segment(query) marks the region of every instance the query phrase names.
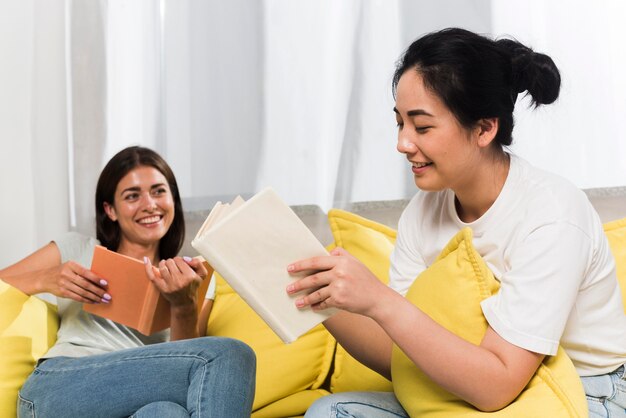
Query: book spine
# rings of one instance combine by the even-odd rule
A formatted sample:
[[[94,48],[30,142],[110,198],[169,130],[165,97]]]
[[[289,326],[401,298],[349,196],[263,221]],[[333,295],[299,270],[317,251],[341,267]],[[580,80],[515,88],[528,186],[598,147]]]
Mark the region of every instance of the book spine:
[[[297,339],[300,335],[295,335],[285,328],[274,314],[260,302],[255,293],[245,286],[237,278],[242,276],[235,271],[231,269],[224,264],[220,262],[220,257],[215,254],[207,243],[200,240],[193,240],[192,245],[208,262],[229,284],[253,309],[258,315],[262,317],[283,342],[290,343]]]
[[[160,293],[154,284],[150,283],[147,289],[146,294],[144,299],[137,329],[144,335],[150,335],[153,331],[152,329],[155,317],[157,305]]]

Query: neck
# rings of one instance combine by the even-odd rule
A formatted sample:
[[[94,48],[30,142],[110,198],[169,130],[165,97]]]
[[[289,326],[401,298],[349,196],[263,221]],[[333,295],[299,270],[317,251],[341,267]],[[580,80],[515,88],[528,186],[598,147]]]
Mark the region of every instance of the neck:
[[[504,154],[500,157],[496,157],[490,164],[480,164],[479,169],[468,178],[467,182],[454,189],[456,210],[460,219],[464,222],[468,223],[476,220],[483,216],[496,200],[503,188],[509,172],[510,164],[510,158],[508,154]]]
[[[120,243],[116,252],[139,260],[143,261],[144,257],[148,257],[153,265],[158,263],[160,260],[158,254],[158,243],[152,244],[146,244],[132,243],[122,239]]]

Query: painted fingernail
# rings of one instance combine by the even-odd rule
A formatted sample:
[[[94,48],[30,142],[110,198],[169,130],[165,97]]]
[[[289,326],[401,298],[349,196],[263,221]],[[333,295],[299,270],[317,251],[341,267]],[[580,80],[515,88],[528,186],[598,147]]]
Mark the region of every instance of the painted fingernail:
[[[143,257],[144,264],[149,264],[149,258],[146,256]]]
[[[187,256],[184,256],[182,257],[185,262],[189,262],[192,261],[192,258]]]
[[[110,294],[106,293],[103,295],[103,299],[107,300],[108,301],[112,300],[110,299],[112,298]]]
[[[300,308],[304,306],[304,301],[301,299],[299,299],[295,301],[295,305]]]
[[[107,284],[109,283],[105,280],[102,279],[98,282],[103,286],[109,285]]]
[[[103,299],[102,297],[101,302],[109,304],[107,303],[110,303],[110,300],[108,300],[104,298]]]
[[[293,284],[289,284],[286,289],[287,292],[290,293],[294,290],[294,286]]]
[[[294,270],[294,266],[292,265],[288,265],[287,267],[287,271],[292,271]]]

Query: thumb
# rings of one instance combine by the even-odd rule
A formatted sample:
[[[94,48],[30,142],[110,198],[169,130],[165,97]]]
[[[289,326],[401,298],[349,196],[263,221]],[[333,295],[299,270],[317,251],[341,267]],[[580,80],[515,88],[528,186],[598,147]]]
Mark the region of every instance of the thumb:
[[[329,253],[333,256],[344,256],[349,255],[349,252],[341,247],[336,247]]]

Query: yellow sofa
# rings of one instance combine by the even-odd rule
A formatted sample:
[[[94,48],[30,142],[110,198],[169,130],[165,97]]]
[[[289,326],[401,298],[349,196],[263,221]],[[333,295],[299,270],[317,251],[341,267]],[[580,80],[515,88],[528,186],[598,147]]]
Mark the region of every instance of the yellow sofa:
[[[263,322],[228,285],[225,281],[218,276],[215,307],[207,326],[209,334],[237,338],[249,344],[257,354],[257,388],[252,417],[301,417],[312,402],[325,394],[353,390],[393,391],[392,383],[361,365],[342,349],[321,324],[290,345],[283,344]],[[36,361],[54,341],[58,323],[55,307],[37,298],[25,295],[0,280],[0,417],[14,417],[17,391],[34,366]],[[330,210],[327,225],[333,240],[328,246],[338,245],[347,249],[366,264],[382,281],[386,281],[390,254],[395,238],[395,229],[342,210]],[[562,353],[559,358],[559,365],[555,373],[550,362],[540,379],[543,384],[551,379],[550,388],[558,387],[563,401],[563,416],[586,416],[580,409],[584,402],[584,396],[568,358]],[[626,219],[605,224],[605,228],[618,263],[618,273],[623,284],[622,289],[626,289]],[[534,383],[524,399],[535,397],[534,392],[541,391]],[[398,208],[392,210],[391,219],[397,219]],[[440,410],[431,416],[448,416]],[[384,205],[377,209],[382,212],[390,208]],[[537,397],[554,395],[545,391]]]

